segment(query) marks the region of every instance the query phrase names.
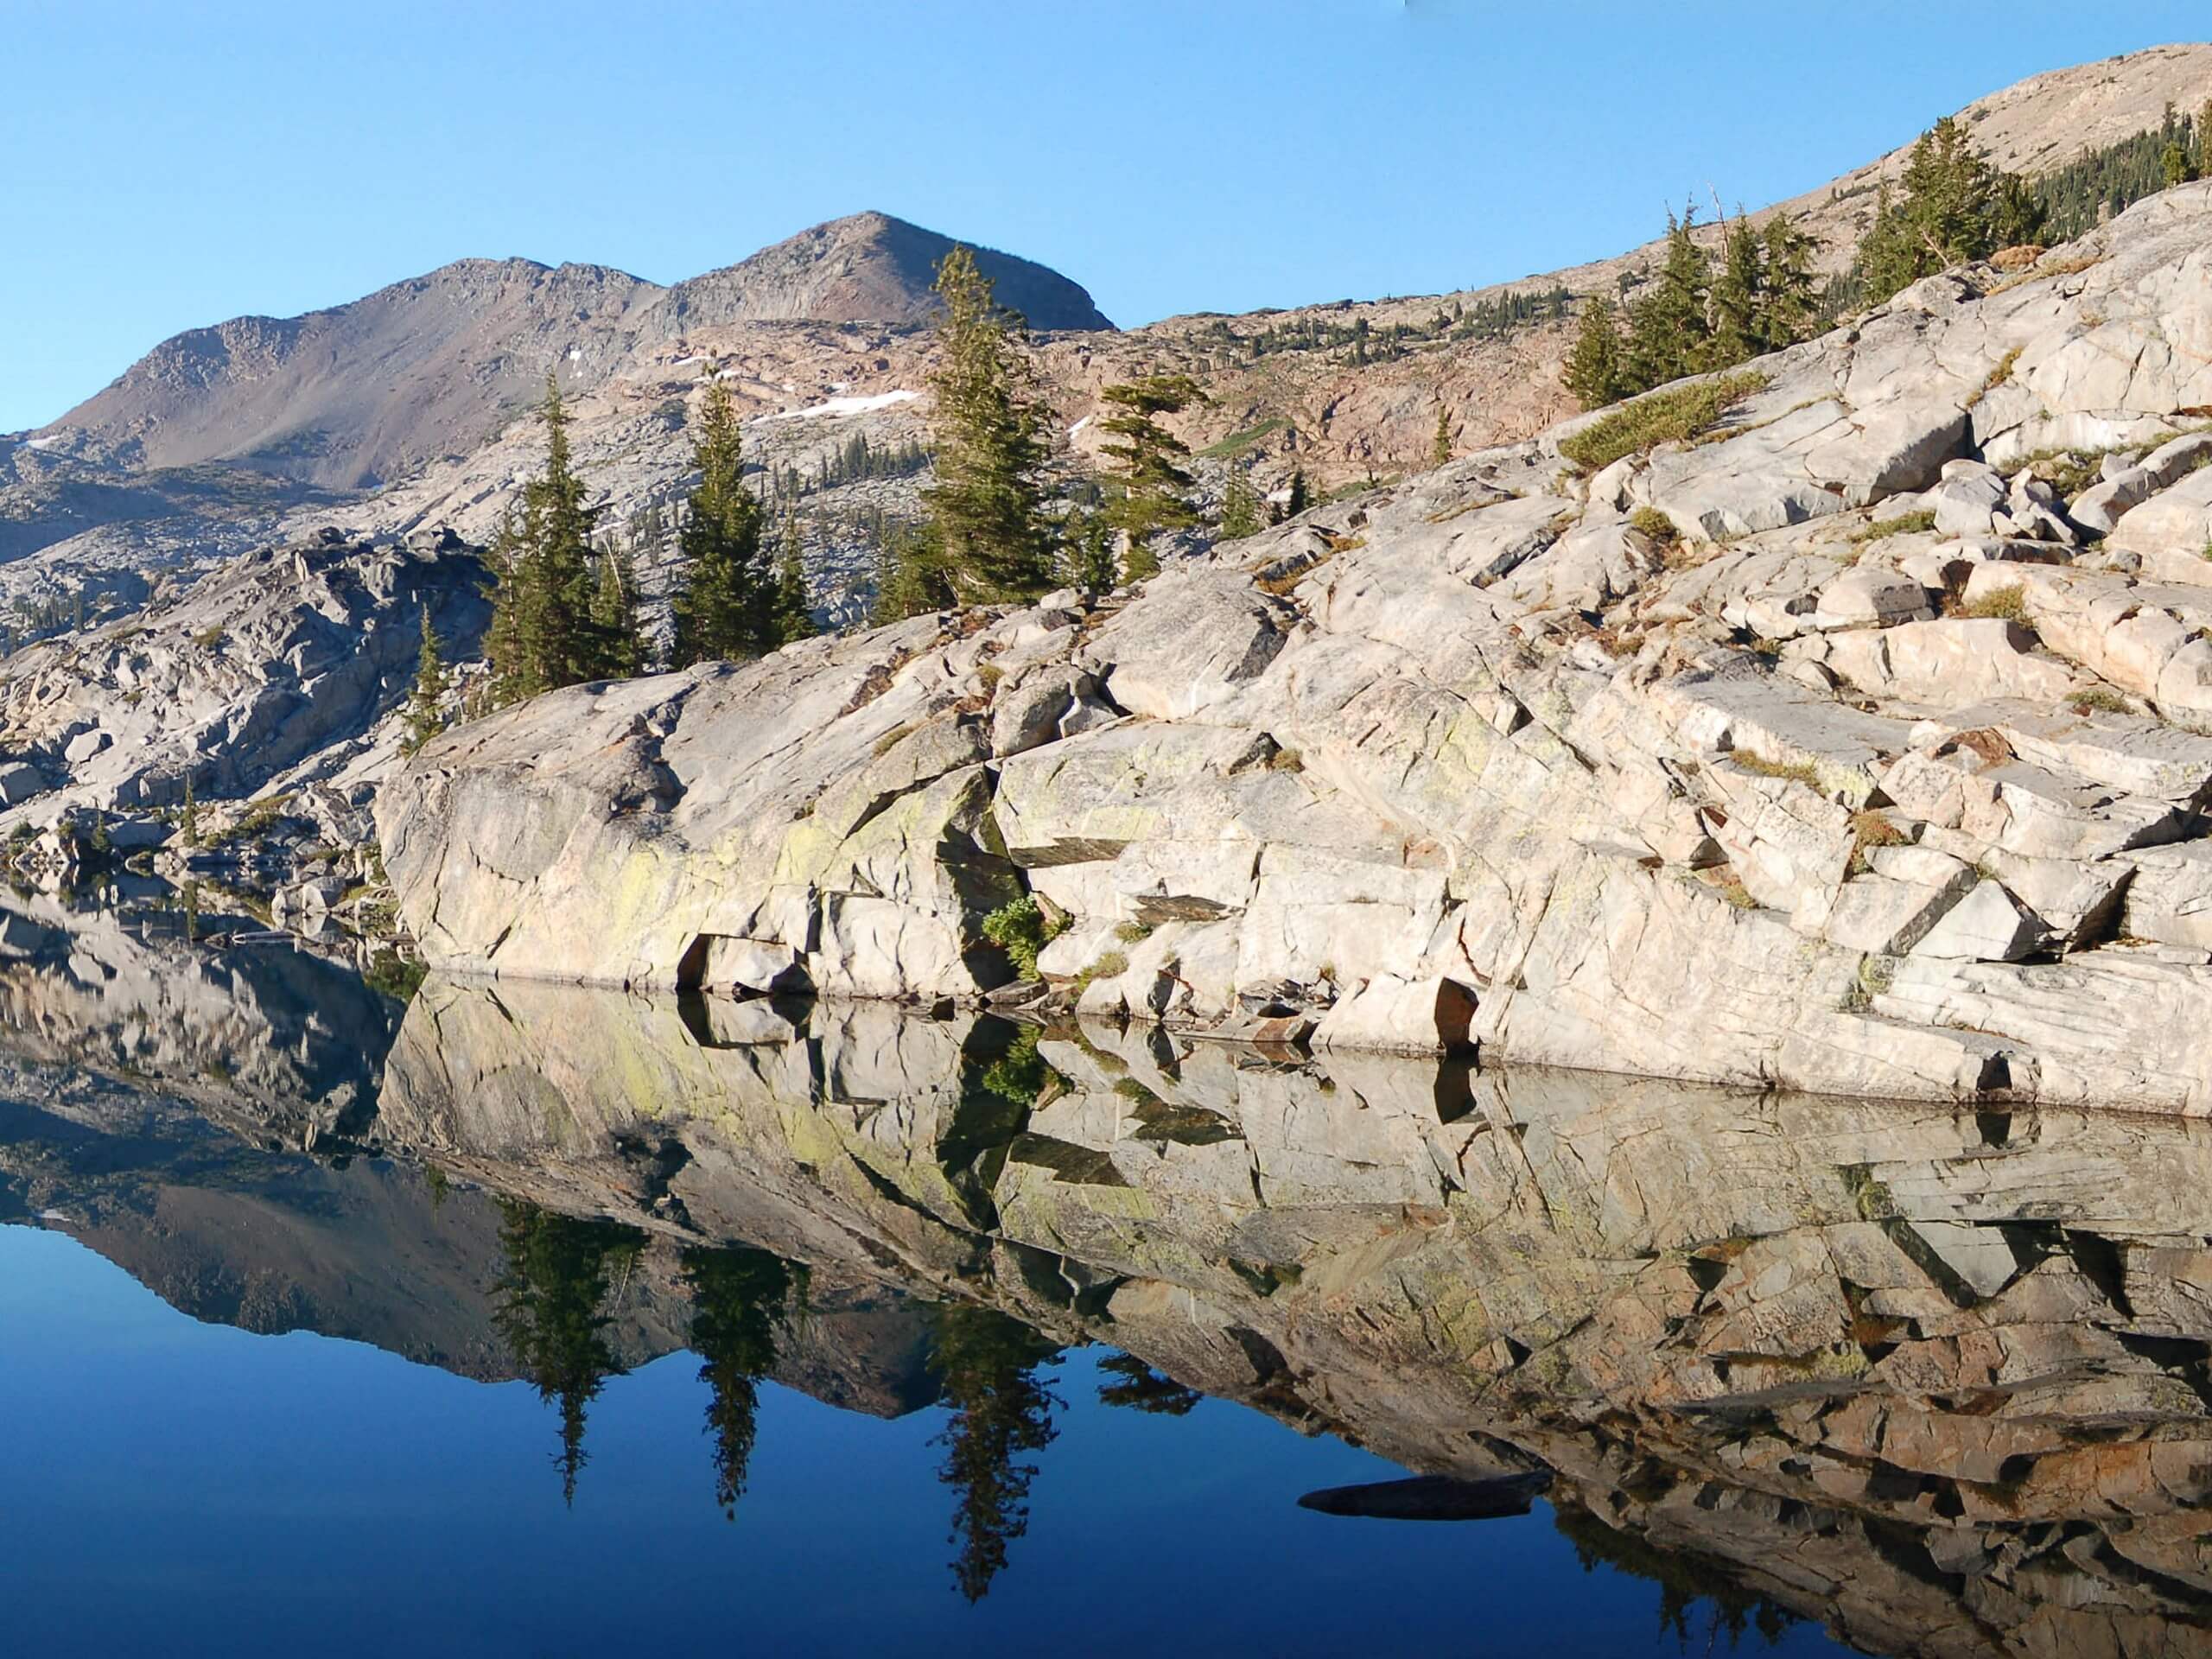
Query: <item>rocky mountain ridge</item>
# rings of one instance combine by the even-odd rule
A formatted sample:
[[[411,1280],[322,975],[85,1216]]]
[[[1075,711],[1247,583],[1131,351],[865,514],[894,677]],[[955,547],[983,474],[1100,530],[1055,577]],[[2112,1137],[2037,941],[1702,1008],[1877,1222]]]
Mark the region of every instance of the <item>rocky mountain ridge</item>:
[[[499,289],[496,353],[460,312],[437,315],[407,293],[443,272],[301,323],[397,356],[407,370],[397,382],[326,375],[306,352],[241,401],[195,401],[188,391],[201,352],[160,353],[84,407],[86,421],[0,442],[0,601],[67,607],[86,590],[127,610],[156,570],[205,569],[232,553],[337,523],[359,535],[447,524],[475,537],[536,455],[526,424],[500,429],[555,366],[577,402],[576,443],[614,524],[679,494],[689,470],[688,412],[707,373],[721,375],[753,421],[755,459],[810,473],[856,435],[896,445],[918,436],[930,342],[914,326],[927,250],[898,221],[868,213],[805,232],[728,270],[664,291],[616,273],[477,262],[452,283]],[[1327,487],[1425,466],[1441,403],[1462,450],[1529,436],[1573,411],[1556,378],[1569,326],[1543,309],[1506,327],[1475,327],[1484,307],[1609,289],[1654,252],[1649,245],[1617,257],[1453,295],[1306,305],[1235,318],[1185,315],[1124,332],[1041,336],[1038,365],[1078,458],[1095,451],[1096,392],[1113,380],[1154,371],[1192,372],[1213,398],[1179,423],[1212,481],[1233,461],[1275,486],[1296,467]],[[2212,48],[2180,44],[2040,76],[1971,105],[1962,118],[1997,161],[2044,171],[2156,123],[2167,103],[2191,111],[2212,91]],[[806,500],[809,549],[824,618],[849,620],[868,582],[876,521],[914,512],[912,483],[830,489]],[[1878,181],[1902,167],[1902,149],[1792,201],[1834,269],[1865,227]],[[1037,268],[1011,260],[996,269],[1005,292],[1041,325],[1091,330],[1103,321],[1077,289]],[[596,321],[531,307],[532,292],[600,286],[617,314]],[[246,321],[238,350],[258,362],[287,325]],[[1362,325],[1381,346],[1363,355],[1351,336]],[[352,486],[371,476],[391,487],[364,495]],[[251,468],[205,456],[252,456]]]
[[[33,446],[154,470],[220,461],[328,488],[369,490],[483,444],[536,401],[550,372],[574,394],[595,389],[641,351],[677,341],[691,327],[764,321],[923,324],[933,311],[933,264],[955,245],[950,239],[874,212],[822,224],[733,266],[665,288],[615,270],[578,264],[550,268],[525,259],[462,259],[344,305],[284,320],[248,316],[181,334],[156,347],[111,385],[30,436]],[[1033,263],[985,249],[978,264],[1044,328],[1111,329],[1079,286]]]

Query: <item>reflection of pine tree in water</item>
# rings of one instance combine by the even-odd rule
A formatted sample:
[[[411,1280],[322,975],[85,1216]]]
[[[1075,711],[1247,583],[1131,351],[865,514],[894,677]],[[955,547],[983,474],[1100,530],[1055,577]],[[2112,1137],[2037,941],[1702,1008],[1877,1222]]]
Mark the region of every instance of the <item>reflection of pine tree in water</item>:
[[[946,1304],[934,1309],[935,1363],[952,1417],[937,1442],[948,1448],[938,1478],[957,1492],[950,1540],[957,1547],[952,1567],[957,1585],[970,1602],[980,1600],[1007,1560],[1007,1544],[1027,1531],[1027,1496],[1038,1467],[1014,1460],[1019,1453],[1038,1451],[1057,1437],[1051,1414],[1064,1403],[1035,1373],[1061,1351],[1028,1327],[991,1309]]]
[[[1188,1414],[1204,1397],[1198,1393],[1153,1370],[1147,1363],[1132,1355],[1118,1354],[1100,1362],[1100,1371],[1118,1380],[1100,1384],[1097,1398],[1105,1405],[1128,1408],[1152,1414],[1181,1416]]]
[[[610,1376],[621,1373],[601,1332],[609,1320],[600,1312],[615,1269],[626,1270],[643,1246],[643,1234],[618,1224],[581,1221],[549,1213],[520,1200],[502,1199],[500,1236],[508,1270],[499,1284],[495,1323],[543,1400],[559,1405],[562,1449],[555,1460],[563,1471],[563,1499],[572,1503],[578,1474],[587,1460],[582,1447],[587,1408]]]
[[[773,1367],[777,1356],[779,1331],[787,1325],[793,1301],[804,1303],[806,1270],[757,1249],[686,1249],[682,1268],[694,1302],[690,1347],[702,1360],[700,1376],[710,1388],[706,1433],[713,1439],[716,1503],[733,1521],[736,1502],[742,1496],[754,1440],[759,1381]]]

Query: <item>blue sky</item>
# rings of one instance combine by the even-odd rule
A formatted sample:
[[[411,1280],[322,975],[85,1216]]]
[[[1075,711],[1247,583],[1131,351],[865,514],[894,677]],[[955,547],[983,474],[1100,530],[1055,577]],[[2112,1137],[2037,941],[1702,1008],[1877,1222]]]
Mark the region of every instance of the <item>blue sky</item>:
[[[1611,254],[1656,232],[1666,201],[1708,190],[1754,205],[1794,194],[1907,139],[1936,116],[2032,73],[2207,32],[2201,3],[1478,3],[1477,0],[794,0],[747,4],[378,0],[322,5],[0,0],[0,432],[50,420],[172,332],[245,312],[283,315],[346,300],[465,255],[601,262],[665,282],[726,264],[815,221],[870,207],[1050,263],[1085,283],[1115,320],[1466,287]]]

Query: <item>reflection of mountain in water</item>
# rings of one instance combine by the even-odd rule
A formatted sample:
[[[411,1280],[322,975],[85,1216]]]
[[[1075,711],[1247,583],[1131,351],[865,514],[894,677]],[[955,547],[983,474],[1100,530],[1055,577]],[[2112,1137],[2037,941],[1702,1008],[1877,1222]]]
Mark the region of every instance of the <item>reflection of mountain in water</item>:
[[[432,982],[405,1013],[350,1169],[258,1149],[176,1109],[81,1078],[0,1123],[0,1203],[74,1213],[91,1243],[207,1317],[335,1331],[482,1376],[522,1372],[581,1414],[604,1369],[689,1344],[715,1376],[718,1495],[741,1501],[753,1382],[765,1370],[840,1402],[895,1410],[935,1395],[923,1358],[932,1338],[956,1370],[946,1472],[962,1489],[960,1582],[980,1590],[1021,1529],[1027,1455],[1051,1435],[1052,1402],[1021,1392],[1053,1345],[1099,1339],[1127,1352],[1109,1387],[1117,1403],[1186,1410],[1193,1388],[1355,1439],[1421,1474],[1549,1473],[1559,1519],[1583,1548],[1745,1612],[1760,1604],[1821,1618],[1872,1650],[1934,1655],[2155,1652],[2212,1628],[2212,1561],[2198,1508],[2212,1488],[2212,1135],[2188,1123],[2048,1112],[2005,1116],[1706,1090],[1572,1073],[1480,1076],[1344,1056],[1307,1065],[1097,1030],[1069,1040],[866,1008],[822,1011],[796,1039],[769,1009]],[[80,1056],[115,1044],[112,1002],[37,988],[41,969],[9,982],[43,1053]],[[311,1118],[312,1080],[260,1087],[226,1122]],[[228,1039],[296,1053],[302,1035],[275,1021]],[[493,1310],[521,1294],[540,1323],[501,1339]]]

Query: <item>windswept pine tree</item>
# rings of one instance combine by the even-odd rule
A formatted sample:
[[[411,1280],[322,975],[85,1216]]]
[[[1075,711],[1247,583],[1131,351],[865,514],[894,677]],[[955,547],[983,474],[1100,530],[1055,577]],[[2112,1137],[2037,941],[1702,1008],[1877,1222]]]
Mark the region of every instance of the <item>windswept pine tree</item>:
[[[1448,463],[1452,457],[1452,440],[1450,412],[1447,405],[1440,398],[1438,404],[1436,423],[1433,438],[1430,460],[1433,466],[1440,467]]]
[[[1165,531],[1193,527],[1203,521],[1190,499],[1194,481],[1184,465],[1191,452],[1185,444],[1160,424],[1160,418],[1209,401],[1189,375],[1152,375],[1104,388],[1100,399],[1114,411],[1100,418],[1099,426],[1112,439],[1101,448],[1114,466],[1119,491],[1108,501],[1108,520],[1128,537],[1124,577],[1134,580],[1158,572],[1158,563],[1149,546],[1152,537]]]
[[[1894,195],[1885,188],[1878,200],[1875,219],[1859,245],[1855,269],[1863,296],[1870,303],[1880,304],[1914,282],[1958,264],[1984,257],[2002,247],[2033,242],[2042,234],[2046,214],[2042,204],[2023,181],[1993,168],[1978,154],[1964,126],[1947,116],[1916,142],[1904,172],[1901,194]]]
[[[586,503],[586,487],[572,465],[566,415],[556,378],[549,373],[540,416],[547,447],[544,471],[524,485],[518,504],[509,507],[492,549],[493,616],[486,640],[490,665],[489,700],[495,705],[522,700],[563,686],[619,674],[619,653],[595,619],[596,558],[592,547],[593,508]]]
[[[1311,505],[1310,489],[1302,467],[1294,469],[1283,512],[1284,518],[1294,518],[1306,511]]]
[[[744,480],[741,428],[728,388],[716,380],[706,393],[693,460],[702,476],[690,495],[679,542],[683,565],[673,601],[675,666],[682,667],[702,661],[747,659],[775,648],[779,642],[774,576],[763,546],[763,507]]]
[[[938,324],[938,363],[929,378],[934,398],[931,429],[936,480],[922,494],[932,519],[942,575],[958,602],[983,602],[1035,597],[1052,586],[1055,565],[1055,529],[1046,510],[1050,447],[1043,407],[1034,394],[1019,320],[999,307],[969,249],[956,246],[940,264],[935,289],[944,308]]]
[[[443,702],[449,683],[427,604],[422,613],[418,670],[405,719],[406,733],[402,743],[403,752],[412,756],[444,728]]]

